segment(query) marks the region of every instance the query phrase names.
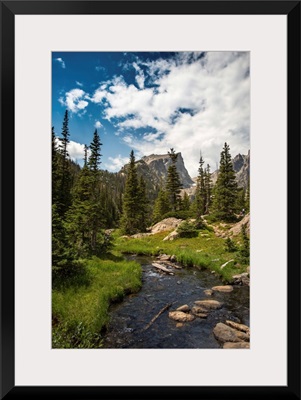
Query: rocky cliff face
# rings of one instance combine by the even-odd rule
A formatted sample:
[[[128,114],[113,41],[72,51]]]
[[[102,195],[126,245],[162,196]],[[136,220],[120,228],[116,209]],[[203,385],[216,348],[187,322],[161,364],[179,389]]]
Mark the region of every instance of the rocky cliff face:
[[[233,158],[233,166],[234,170],[236,173],[236,177],[238,184],[239,187],[242,187],[247,188],[248,184],[249,177],[250,171],[250,150],[249,150],[247,155],[243,155],[239,154]]]
[[[168,168],[171,164],[170,158],[168,154],[161,155],[157,155],[151,154],[153,155],[143,157],[140,161],[140,163],[145,163],[148,167],[152,175],[156,176],[157,180],[164,183],[167,177]],[[193,181],[189,175],[184,163],[183,157],[182,157],[181,153],[178,153],[176,166],[179,174],[180,180],[184,188],[190,187],[193,183]]]
[[[148,156],[143,157],[136,162],[138,175],[142,175],[146,181],[151,187],[155,188],[159,188],[164,186],[166,181],[168,171],[168,167],[172,164],[168,154],[158,155],[153,154]],[[176,166],[178,171],[183,188],[188,188],[194,183],[189,175],[184,163],[181,153],[178,153]],[[126,164],[120,172],[123,173],[127,166]]]

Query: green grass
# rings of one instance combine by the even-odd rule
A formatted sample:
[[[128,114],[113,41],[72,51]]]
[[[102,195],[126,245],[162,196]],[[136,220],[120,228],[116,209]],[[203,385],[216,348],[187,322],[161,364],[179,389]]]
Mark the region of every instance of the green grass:
[[[172,241],[163,241],[163,238],[170,232],[164,232],[137,239],[126,237],[118,237],[118,233],[115,233],[115,243],[114,248],[115,254],[122,253],[130,253],[140,255],[149,255],[154,256],[165,253],[166,254],[175,255],[178,262],[188,267],[206,268],[215,272],[223,278],[225,282],[230,282],[234,274],[245,272],[247,266],[239,264],[235,259],[237,258],[237,252],[229,252],[225,251],[225,239],[217,237],[211,230],[200,230],[198,237],[190,238],[178,238]],[[234,261],[221,268],[224,263],[234,258]]]
[[[63,282],[59,280],[53,283],[52,300],[52,317],[53,321],[52,342],[53,348],[90,348],[101,347],[102,333],[109,320],[108,311],[111,302],[120,301],[125,294],[139,291],[141,284],[141,266],[135,262],[107,260],[102,260],[94,258],[86,262],[86,266],[82,274],[77,274]]]

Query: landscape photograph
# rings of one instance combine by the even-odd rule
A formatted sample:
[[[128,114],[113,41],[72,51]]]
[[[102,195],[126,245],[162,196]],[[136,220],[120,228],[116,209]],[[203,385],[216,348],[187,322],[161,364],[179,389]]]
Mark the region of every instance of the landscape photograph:
[[[52,118],[51,122],[52,146],[51,168],[52,180],[52,308],[52,349],[228,349],[247,350],[251,348],[250,314],[250,53],[242,51],[116,52],[63,52],[52,52]]]

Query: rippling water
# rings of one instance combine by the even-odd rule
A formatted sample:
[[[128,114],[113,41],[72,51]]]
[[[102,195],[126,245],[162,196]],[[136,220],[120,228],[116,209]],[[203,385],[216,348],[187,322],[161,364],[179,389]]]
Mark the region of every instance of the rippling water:
[[[203,291],[218,285],[223,285],[223,281],[207,270],[198,270],[194,268],[184,268],[174,271],[175,275],[166,275],[156,270],[151,264],[153,260],[148,257],[135,257],[136,261],[141,263],[143,270],[143,287],[138,293],[126,297],[123,302],[110,307],[111,319],[104,341],[104,348],[218,348],[222,347],[214,337],[212,331],[215,325],[228,319],[245,324],[249,326],[249,287],[243,286],[234,286],[234,290],[230,293],[224,293],[214,292],[213,296],[206,296]],[[206,319],[197,318],[193,321],[184,323],[182,327],[177,327],[177,322],[172,320],[168,316],[168,312],[184,304],[192,306],[195,300],[214,299],[223,303],[223,307],[219,310],[212,311]],[[161,309],[169,303],[173,303],[171,307],[159,316],[149,328],[144,330],[149,323],[158,313]]]

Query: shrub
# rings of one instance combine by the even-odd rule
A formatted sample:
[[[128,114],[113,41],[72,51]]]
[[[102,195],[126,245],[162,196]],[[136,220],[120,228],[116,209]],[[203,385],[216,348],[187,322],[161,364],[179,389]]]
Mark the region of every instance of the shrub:
[[[184,238],[190,238],[198,236],[198,232],[194,224],[186,221],[185,221],[179,225],[177,229],[178,234],[179,232],[179,237]]]
[[[179,211],[171,211],[167,213],[162,216],[162,219],[174,217],[174,218],[186,220],[186,219],[191,218],[191,212],[187,210],[183,210]]]
[[[225,250],[228,252],[233,252],[237,251],[237,248],[235,244],[231,239],[231,238],[228,237],[225,241]]]
[[[241,229],[242,241],[242,246],[239,251],[239,258],[242,263],[247,265],[250,261],[250,252],[249,237],[247,236],[246,229],[246,224],[243,224]]]

